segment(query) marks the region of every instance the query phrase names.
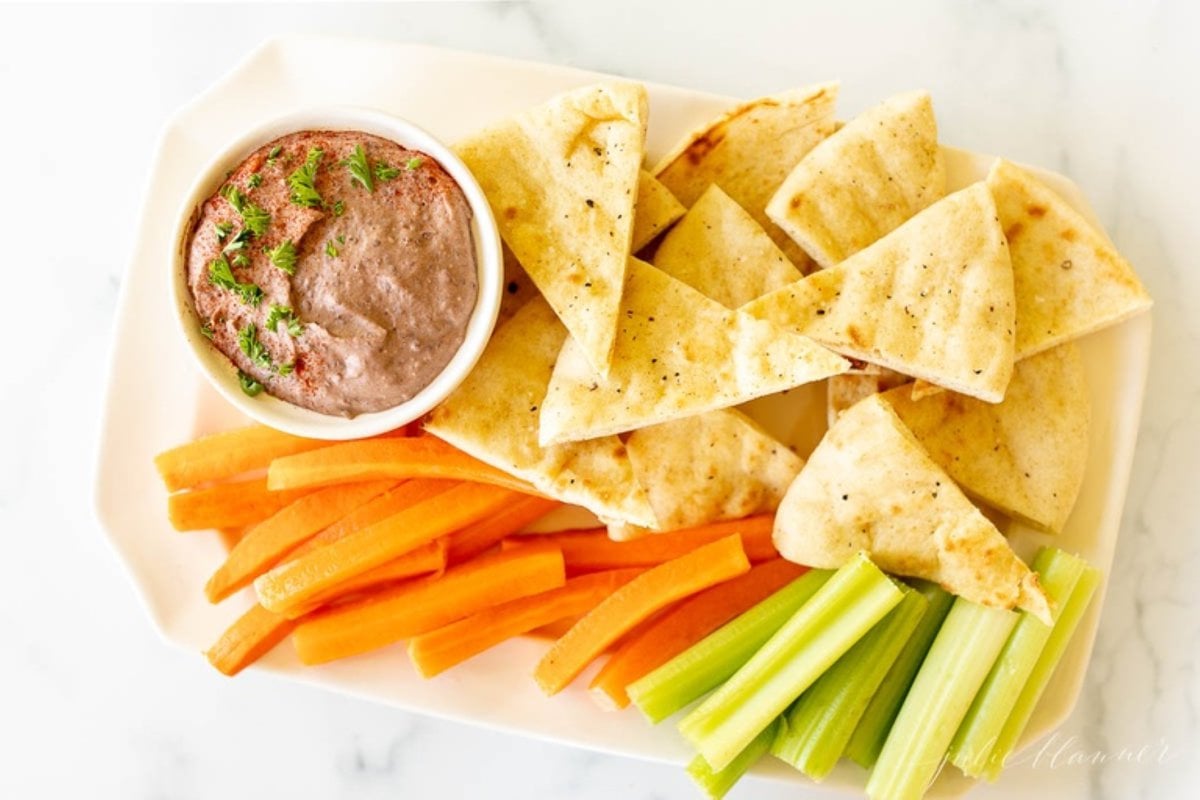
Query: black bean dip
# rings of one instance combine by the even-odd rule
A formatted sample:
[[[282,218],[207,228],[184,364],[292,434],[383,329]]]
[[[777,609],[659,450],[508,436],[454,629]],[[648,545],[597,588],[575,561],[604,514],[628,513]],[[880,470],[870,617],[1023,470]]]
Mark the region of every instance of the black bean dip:
[[[382,138],[358,132],[306,131],[285,136],[261,147],[231,172],[220,191],[201,204],[185,246],[187,283],[205,336],[239,368],[243,390],[252,395],[263,390],[288,402],[323,413],[351,417],[397,406],[431,383],[460,347],[477,298],[477,274],[469,203],[457,183],[433,158]]]

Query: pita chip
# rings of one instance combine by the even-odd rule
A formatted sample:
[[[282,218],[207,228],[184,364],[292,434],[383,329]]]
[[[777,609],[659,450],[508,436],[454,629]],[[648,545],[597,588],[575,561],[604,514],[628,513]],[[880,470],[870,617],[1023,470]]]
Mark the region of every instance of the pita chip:
[[[998,159],[987,178],[1011,252],[1017,308],[1016,333],[1016,355],[1020,359],[1119,322],[1148,309],[1152,301],[1130,265],[1118,254],[1109,241],[1054,191],[1026,171],[1009,162]]]
[[[929,93],[913,92],[896,96],[867,111],[813,148],[792,170],[768,204],[765,213],[823,268],[829,268],[867,247],[946,194],[946,170],[938,144],[936,122]]]
[[[637,199],[633,222],[631,252],[636,254],[673,223],[685,214],[686,209],[670,191],[650,173],[644,169],[639,172]]]
[[[838,89],[837,83],[826,83],[757,99],[733,108],[685,137],[653,170],[657,178],[686,206],[690,207],[711,184],[717,184],[758,222],[790,259],[802,268],[812,263],[805,253],[766,217],[767,203],[791,170],[812,148],[837,129],[834,113]]]
[[[802,275],[753,218],[715,183],[701,195],[682,219],[664,236],[654,254],[654,266],[729,308],[736,308],[762,295],[800,279]]]
[[[774,543],[784,558],[817,568],[837,568],[863,550],[884,571],[935,581],[954,594],[984,605],[1008,609],[1019,607],[1050,623],[1050,606],[1036,576],[1010,548],[1006,539],[929,456],[880,395],[872,395],[845,412],[828,432],[788,490],[775,518]]]
[[[1053,533],[1061,532],[1078,496],[1086,468],[1089,437],[1090,405],[1082,361],[1077,347],[1070,342],[1017,363],[1003,403],[990,404],[947,391],[915,402],[905,387],[882,395],[933,458],[958,484],[967,495],[1038,528]]]
[[[646,491],[661,529],[672,530],[773,511],[803,464],[802,459],[743,414],[733,409],[723,409],[634,430],[625,441],[637,481]]]
[[[594,373],[576,341],[568,339],[560,352],[542,408],[539,441],[546,445],[615,434],[737,404],[837,374],[848,368],[848,362],[805,337],[723,306],[647,263],[631,259],[611,368],[607,379]]]
[[[645,493],[637,483],[624,445],[615,437],[603,437],[583,442],[543,447],[537,443],[538,413],[557,355],[568,335],[565,329],[544,299],[535,297],[495,334],[467,380],[444,402],[430,413],[425,429],[482,461],[528,481],[551,497],[587,508],[601,518],[617,519],[640,526],[655,527],[656,519]]]
[[[938,201],[882,239],[833,268],[821,271],[741,307],[747,314],[792,328],[844,355],[878,365],[991,402],[1002,400],[1014,364],[1014,307],[1012,266],[990,193],[982,181]]]
[[[478,180],[490,204],[505,243],[580,346],[584,356],[598,374],[607,374],[630,247],[639,170],[643,159],[648,101],[642,85],[613,81],[573,90],[484,130],[457,144],[455,150]]]
[[[847,372],[841,375],[831,377],[827,382],[827,413],[828,423],[831,427],[840,415],[863,399],[871,395],[881,393],[910,383],[911,379],[907,376],[889,369],[881,369],[878,373],[871,374]]]

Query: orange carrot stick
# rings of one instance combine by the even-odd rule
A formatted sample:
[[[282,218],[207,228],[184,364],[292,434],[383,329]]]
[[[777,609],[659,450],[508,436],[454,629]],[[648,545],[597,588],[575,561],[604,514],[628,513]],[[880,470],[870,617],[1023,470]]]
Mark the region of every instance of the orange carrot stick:
[[[561,505],[556,501],[534,496],[524,496],[518,498],[510,505],[491,517],[482,520],[447,537],[447,564],[454,565],[469,560],[493,547],[505,537],[515,533]]]
[[[625,709],[630,701],[625,689],[628,685],[672,658],[804,573],[806,568],[781,559],[774,559],[757,565],[745,574],[714,586],[683,601],[654,621],[645,629],[626,638],[590,684],[594,696],[604,705]]]
[[[690,552],[700,546],[736,533],[741,535],[747,557],[754,563],[779,557],[772,541],[773,515],[761,515],[738,520],[717,522],[693,528],[653,534],[634,540],[616,541],[609,538],[604,528],[548,534],[537,534],[505,540],[504,546],[517,546],[532,541],[551,541],[563,550],[569,574],[573,574],[635,566],[645,567],[660,564]]]
[[[293,436],[262,425],[253,425],[206,436],[160,453],[153,461],[168,490],[172,492],[210,482],[226,480],[243,473],[267,467],[274,459],[328,446],[326,441]]]
[[[407,579],[428,574],[439,575],[446,569],[446,547],[443,541],[436,540],[343,582],[318,595],[306,604],[288,609],[285,615],[290,618],[297,618],[320,607],[343,599],[351,595],[372,590]]]
[[[415,504],[367,528],[360,530],[278,566],[260,577],[255,583],[260,603],[278,613],[287,613],[290,608],[306,605],[335,585],[411,551],[437,538],[491,515],[512,502],[518,495],[510,490],[483,484],[461,483]]]
[[[684,597],[747,572],[750,568],[740,537],[733,534],[714,542],[701,546],[689,553],[650,569],[612,594],[587,614],[565,635],[554,643],[536,667],[534,677],[545,694],[552,695],[562,690],[610,644],[661,609]],[[508,552],[521,553],[521,547]]]
[[[318,533],[288,553],[284,560],[291,560],[373,525],[417,503],[449,489],[456,485],[455,481],[427,479],[406,481],[362,506]]]
[[[168,497],[168,516],[172,526],[181,531],[236,527],[258,523],[311,491],[307,490],[272,491],[268,489],[266,479],[261,478],[216,485],[212,487],[174,494]]]
[[[247,526],[236,526],[232,527],[225,527],[218,530],[219,537],[227,552],[231,551],[233,547],[237,544],[249,529]]]
[[[295,629],[293,640],[301,660],[307,664],[317,664],[370,651],[438,628],[491,606],[563,585],[565,577],[560,551],[547,545],[483,557],[448,570],[439,578],[413,581],[350,603],[314,613]]]
[[[640,569],[632,568],[590,574],[569,580],[561,587],[494,606],[435,630],[414,637],[409,641],[408,654],[423,677],[431,677],[506,640],[562,618],[580,615],[590,610],[614,591],[641,573]]]
[[[256,603],[225,631],[217,642],[207,651],[206,656],[211,664],[225,675],[233,676],[268,652],[293,630],[295,622],[265,609]]]
[[[274,460],[268,470],[269,485],[274,489],[309,487],[354,481],[384,479],[443,478],[465,480],[502,486],[528,494],[537,494],[531,485],[462,452],[435,437],[424,436],[352,441]]]
[[[318,490],[299,499],[249,530],[234,547],[225,561],[209,579],[204,590],[210,602],[216,603],[249,584],[294,547],[392,487],[393,483],[387,480],[334,486]]]

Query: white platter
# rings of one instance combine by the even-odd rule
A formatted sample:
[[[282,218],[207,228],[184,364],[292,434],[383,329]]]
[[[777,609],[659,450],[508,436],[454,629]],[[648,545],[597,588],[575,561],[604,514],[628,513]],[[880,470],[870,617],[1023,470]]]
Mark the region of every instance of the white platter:
[[[193,370],[166,299],[173,216],[198,170],[222,146],[261,121],[312,105],[348,104],[379,108],[411,119],[448,142],[506,113],[538,103],[554,93],[603,77],[578,70],[403,44],[313,37],[287,37],[268,42],[215,86],[177,113],[162,135],[153,164],[132,261],[122,287],[95,486],[97,516],[125,566],[155,627],[167,641],[199,655],[253,599],[248,590],[216,607],[205,601],[202,585],[226,552],[215,534],[174,532],[166,521],[166,493],[152,466],[152,456],[165,448],[243,421]],[[416,676],[400,647],[317,668],[303,668],[286,643],[252,668],[414,711],[610,753],[682,764],[691,756],[669,722],[652,728],[634,711],[607,714],[587,696],[585,679],[552,700],[542,696],[529,675],[545,644],[525,639],[507,643],[429,682]],[[1057,545],[1076,551],[1106,572],[1111,566],[1139,422],[1151,337],[1150,316],[1145,315],[1081,341],[1092,402],[1092,427],[1088,467],[1078,504]],[[650,83],[651,111],[647,159],[652,162],[682,134],[732,104],[732,99]],[[1096,598],[1026,733],[1026,743],[1045,735],[1066,718],[1079,694],[1099,619],[1102,597]],[[777,434],[810,446],[823,424],[824,408],[813,408],[812,423],[796,422],[804,391],[754,404],[757,412]],[[992,158],[948,149],[950,184],[957,187],[983,176]],[[1041,173],[1065,198],[1096,222],[1079,190],[1063,176]],[[823,786],[860,789],[863,772],[843,764]],[[1009,535],[1025,556],[1046,538],[1013,525]],[[804,777],[770,758],[756,769],[761,774],[802,783]],[[957,795],[967,783],[946,773],[933,794]]]

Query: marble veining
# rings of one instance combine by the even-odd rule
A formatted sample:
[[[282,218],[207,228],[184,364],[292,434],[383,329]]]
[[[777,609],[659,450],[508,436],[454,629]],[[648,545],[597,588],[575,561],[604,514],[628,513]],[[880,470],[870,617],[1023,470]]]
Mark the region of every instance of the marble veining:
[[[336,33],[421,42],[566,64],[748,96],[830,77],[843,79],[843,113],[851,114],[895,90],[923,86],[932,91],[945,140],[1064,171],[1083,187],[1121,250],[1135,264],[1156,300],[1154,347],[1139,445],[1095,653],[1077,710],[1058,732],[1025,754],[997,786],[981,788],[976,797],[1167,798],[1195,796],[1200,760],[1200,604],[1200,268],[1200,228],[1194,220],[1200,114],[1195,102],[1200,6],[1181,0],[1150,3],[915,0],[905,4],[610,2],[112,8],[0,7],[0,101],[21,120],[0,127],[9,167],[0,201],[9,255],[3,273],[14,305],[0,322],[10,351],[0,381],[0,524],[8,565],[0,585],[0,797],[190,798],[233,797],[685,798],[698,796],[679,769],[595,754],[407,714],[251,674],[225,681],[194,654],[179,653],[158,642],[91,518],[88,497],[110,329],[154,140],[170,115],[270,35],[292,31]],[[829,794],[751,779],[736,790],[742,798],[822,797]],[[146,391],[153,392],[153,365],[147,365]]]

